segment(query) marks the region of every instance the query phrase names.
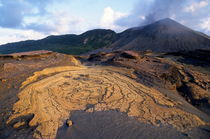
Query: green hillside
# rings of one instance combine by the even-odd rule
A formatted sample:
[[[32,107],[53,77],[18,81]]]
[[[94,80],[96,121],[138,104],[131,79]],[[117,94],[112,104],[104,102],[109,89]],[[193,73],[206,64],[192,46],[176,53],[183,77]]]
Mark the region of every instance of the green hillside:
[[[111,44],[116,40],[117,36],[117,34],[113,31],[111,30],[98,29],[94,30],[88,31],[80,35],[76,35],[72,34],[55,36],[49,36],[43,39],[35,41],[36,40],[31,40],[13,43],[11,43],[4,45],[0,46],[0,54],[7,54],[12,53],[29,51],[40,50],[48,50],[62,53],[71,54],[80,54],[93,50],[107,46]]]

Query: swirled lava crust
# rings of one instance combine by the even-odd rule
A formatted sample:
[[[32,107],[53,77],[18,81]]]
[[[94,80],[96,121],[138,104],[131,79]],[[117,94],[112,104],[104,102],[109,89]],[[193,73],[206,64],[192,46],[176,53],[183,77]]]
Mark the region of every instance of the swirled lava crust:
[[[30,126],[37,126],[36,131],[33,136],[36,138],[55,138],[58,128],[62,126],[69,117],[72,111],[79,110],[83,110],[88,112],[112,110],[118,110],[121,112],[125,113],[130,117],[134,117],[141,122],[151,124],[157,126],[161,124],[174,126],[179,131],[184,132],[194,127],[208,124],[195,115],[182,110],[178,108],[179,102],[175,102],[158,91],[152,88],[147,87],[131,78],[135,76],[131,70],[117,67],[103,67],[99,66],[94,68],[88,67],[78,67],[71,66],[67,67],[57,67],[45,69],[26,79],[27,85],[23,86],[22,91],[18,94],[19,100],[13,107],[15,113],[8,119],[8,123],[14,119],[26,115],[31,114],[35,115],[29,123]],[[38,80],[30,80],[35,76],[41,76],[48,71],[58,71],[57,69],[61,69],[54,75]],[[94,107],[88,108],[87,106],[91,105]]]

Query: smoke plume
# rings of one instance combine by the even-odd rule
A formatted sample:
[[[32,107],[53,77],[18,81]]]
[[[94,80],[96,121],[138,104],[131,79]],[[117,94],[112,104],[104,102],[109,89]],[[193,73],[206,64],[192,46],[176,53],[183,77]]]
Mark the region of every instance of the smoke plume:
[[[158,20],[166,18],[171,18],[187,26],[196,30],[199,30],[209,34],[210,30],[208,27],[209,23],[206,21],[210,16],[210,12],[206,12],[210,10],[210,0],[144,0],[139,0],[135,5],[133,9],[130,14],[126,17],[119,19],[114,23],[117,25],[126,28],[145,25],[148,24],[152,23]]]
[[[144,24],[149,24],[156,21],[160,19],[171,17],[174,15],[178,14],[180,9],[182,9],[182,7],[183,3],[187,0],[155,0],[150,6],[148,13],[146,13],[145,20],[143,23]]]

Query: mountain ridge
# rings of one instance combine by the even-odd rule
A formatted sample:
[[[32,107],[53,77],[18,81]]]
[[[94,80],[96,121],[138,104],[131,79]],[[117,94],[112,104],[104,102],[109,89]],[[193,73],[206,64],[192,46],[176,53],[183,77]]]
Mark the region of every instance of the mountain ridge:
[[[136,50],[140,51],[151,50],[157,52],[174,52],[178,51],[187,50],[188,51],[197,49],[208,48],[210,47],[210,39],[183,25],[171,19],[167,18],[166,18],[145,26],[136,30],[136,27],[133,31],[132,28],[125,31],[121,33],[121,38],[109,47],[113,50]]]
[[[48,50],[62,53],[73,54],[78,54],[84,51],[84,52],[89,51],[93,49],[97,49],[101,47],[103,47],[110,44],[115,41],[116,35],[114,31],[106,29],[95,29],[83,33],[79,35],[74,34],[56,35],[51,35],[45,38],[38,40],[29,40],[11,43],[6,44],[4,45],[0,45],[0,53],[5,54],[13,53],[30,51],[43,50]]]
[[[70,54],[82,54],[87,52],[104,51],[129,50],[143,51],[150,50],[157,52],[171,52],[186,51],[190,51],[198,49],[210,49],[210,37],[203,33],[195,31],[169,18],[166,18],[147,25],[138,27],[130,28],[122,32],[117,33],[109,29],[96,29],[85,32],[79,35],[72,34],[60,35],[52,35],[40,40],[30,40],[13,43],[9,43],[4,45],[0,45],[0,53],[5,54],[17,52],[31,51],[36,50],[48,50],[53,51]]]

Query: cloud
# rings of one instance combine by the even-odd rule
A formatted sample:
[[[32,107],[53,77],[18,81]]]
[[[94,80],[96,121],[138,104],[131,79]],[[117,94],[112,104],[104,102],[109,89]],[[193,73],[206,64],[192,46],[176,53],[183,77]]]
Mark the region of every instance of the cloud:
[[[202,23],[200,25],[201,29],[208,31],[210,34],[210,17],[209,17],[207,18],[206,18],[201,21]]]
[[[57,34],[74,33],[81,33],[86,29],[87,29],[88,24],[87,26],[85,19],[80,17],[76,17],[72,15],[71,16],[68,12],[64,12],[55,12],[42,16],[35,18],[30,18],[24,22],[26,22],[26,23],[24,28],[29,29],[35,30],[41,32],[45,34]]]
[[[49,14],[46,9],[48,5],[52,3],[57,0],[0,0],[0,27],[13,28],[21,28],[25,17],[30,16],[41,16],[47,14]],[[64,0],[60,0],[62,1]]]
[[[58,2],[60,3],[66,1],[64,0],[0,0],[0,27],[8,28],[25,29],[32,29],[38,31],[42,31],[40,30],[46,31],[45,33],[51,32],[49,31],[52,29],[54,29],[50,26],[48,27],[49,24],[45,24],[46,22],[39,23],[42,21],[40,21],[34,20],[36,21],[30,24],[24,21],[27,21],[25,20],[31,17],[33,18],[46,17],[51,17],[54,16],[53,13],[52,13],[47,10],[48,6],[54,3],[54,2]],[[46,21],[50,20],[50,18],[49,19],[45,18]]]
[[[23,2],[16,2],[20,0],[14,1],[0,0],[1,5],[0,8],[0,26],[3,27],[13,28],[20,27],[22,23],[22,21],[27,11],[29,14],[31,11],[27,3]]]
[[[100,27],[108,29],[118,30],[116,31],[122,30],[122,27],[116,25],[115,22],[117,20],[127,15],[124,13],[114,11],[111,7],[106,7],[104,10],[104,12],[100,22]]]
[[[203,0],[205,1],[195,2],[194,2],[185,8],[185,11],[188,12],[194,12],[201,8],[208,6],[209,2],[208,4],[208,1]]]
[[[43,38],[44,36],[45,38],[45,35],[39,32],[38,32],[31,30],[25,30],[15,29],[1,28],[0,26],[0,44],[4,44],[10,42],[14,42],[26,40],[39,39]]]
[[[35,16],[47,14],[46,7],[48,3],[50,0],[12,0],[0,0],[1,5],[0,8],[0,27],[13,28],[22,28],[22,26],[24,23],[24,18],[28,16]]]
[[[28,4],[29,3],[32,5],[37,8],[39,14],[47,13],[47,12],[46,8],[48,4],[52,3],[56,0],[28,0]]]

